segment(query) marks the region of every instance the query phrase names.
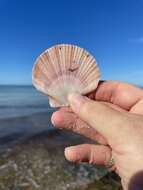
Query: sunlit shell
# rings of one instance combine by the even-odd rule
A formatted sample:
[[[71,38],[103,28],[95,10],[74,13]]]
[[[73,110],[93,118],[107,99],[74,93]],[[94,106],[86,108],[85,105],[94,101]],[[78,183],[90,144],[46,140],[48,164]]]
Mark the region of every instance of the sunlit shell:
[[[34,86],[43,93],[47,94],[49,98],[49,102],[52,107],[66,106],[68,103],[67,98],[69,93],[79,93],[84,95],[96,89],[99,81],[100,73],[99,68],[94,57],[90,54],[84,49],[74,45],[61,44],[52,47],[48,49],[39,56],[36,61],[33,68],[32,78]]]

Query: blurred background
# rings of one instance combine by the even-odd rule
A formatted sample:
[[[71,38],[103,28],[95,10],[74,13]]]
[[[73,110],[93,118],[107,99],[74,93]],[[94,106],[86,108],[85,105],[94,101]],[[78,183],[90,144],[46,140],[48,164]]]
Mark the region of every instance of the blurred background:
[[[0,189],[15,190],[29,190],[38,189],[43,190],[86,189],[116,189],[120,189],[120,180],[111,173],[109,175],[109,169],[85,164],[78,165],[67,162],[63,155],[64,147],[70,145],[89,141],[82,137],[54,129],[50,121],[51,114],[54,110],[49,107],[48,101],[47,97],[37,91],[32,87],[31,74],[33,64],[38,55],[46,49],[56,44],[63,43],[75,44],[84,48],[94,55],[101,69],[101,80],[119,80],[132,83],[143,87],[143,0],[83,0],[0,0]]]

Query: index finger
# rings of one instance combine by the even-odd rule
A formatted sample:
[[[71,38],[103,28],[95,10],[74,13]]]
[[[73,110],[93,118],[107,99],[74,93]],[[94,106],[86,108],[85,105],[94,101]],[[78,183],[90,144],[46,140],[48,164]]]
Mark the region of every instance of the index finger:
[[[130,110],[132,106],[138,102],[142,97],[143,99],[143,90],[140,88],[134,85],[128,84],[129,83],[125,83],[118,81],[100,81],[98,88],[93,92],[89,94],[88,93],[88,97],[95,100],[108,102],[116,105],[126,110]]]

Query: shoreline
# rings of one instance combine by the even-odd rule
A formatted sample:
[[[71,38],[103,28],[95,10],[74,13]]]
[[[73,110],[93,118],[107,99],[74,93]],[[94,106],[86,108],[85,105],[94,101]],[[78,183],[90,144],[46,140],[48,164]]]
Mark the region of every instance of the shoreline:
[[[109,169],[102,166],[98,166],[85,163],[78,164],[69,162],[65,159],[64,154],[64,148],[68,146],[85,143],[91,143],[93,142],[79,135],[69,132],[54,128],[50,121],[52,112],[44,112],[42,113],[32,114],[28,116],[19,117],[0,120],[0,165],[0,189],[3,190],[7,189],[8,190],[15,189],[24,190],[36,190],[34,189],[43,190],[74,190],[78,189],[83,190],[88,190],[105,189],[105,187],[111,187],[112,181],[106,179],[109,174],[110,177]],[[114,182],[115,190],[119,190],[117,188],[120,184],[119,180],[113,180]],[[114,188],[109,188],[109,190],[114,190]]]

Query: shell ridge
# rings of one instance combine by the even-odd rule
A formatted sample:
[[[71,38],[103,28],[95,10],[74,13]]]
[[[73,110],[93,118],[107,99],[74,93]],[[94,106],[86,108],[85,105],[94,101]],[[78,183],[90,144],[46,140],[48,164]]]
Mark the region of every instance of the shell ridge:
[[[76,92],[81,94],[85,94],[90,92],[94,90],[97,86],[99,81],[100,73],[99,67],[95,59],[89,52],[84,49],[79,47],[76,45],[58,44],[48,49],[37,58],[33,67],[32,74],[32,82],[36,88],[49,96],[49,101],[50,105],[54,107],[68,105],[67,97],[69,93]]]

